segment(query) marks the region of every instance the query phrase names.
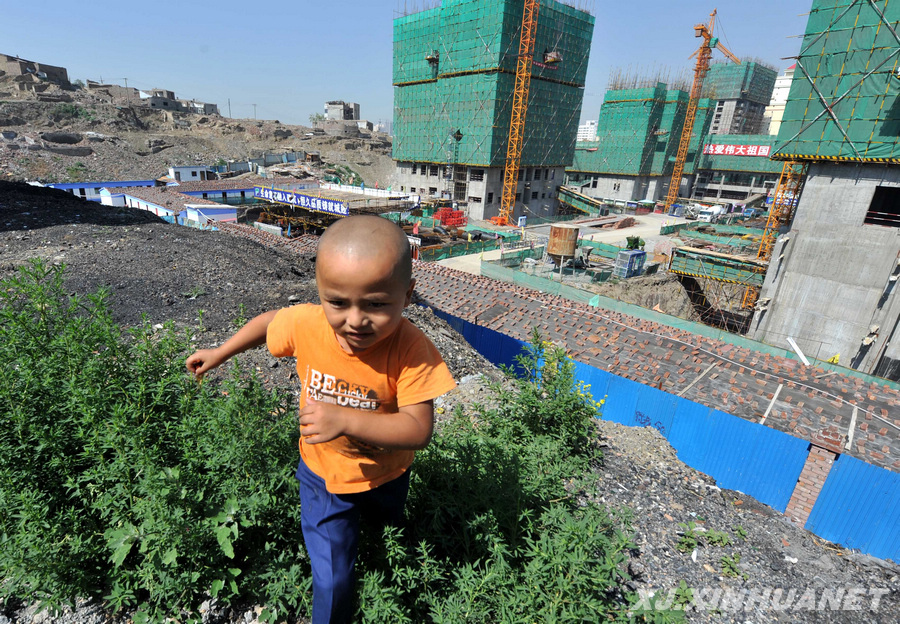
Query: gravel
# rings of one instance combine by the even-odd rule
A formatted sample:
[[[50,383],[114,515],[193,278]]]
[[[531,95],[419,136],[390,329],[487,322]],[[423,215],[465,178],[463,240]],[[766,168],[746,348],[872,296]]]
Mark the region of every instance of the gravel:
[[[665,600],[683,581],[709,607],[686,612],[690,622],[900,622],[900,566],[869,557],[821,540],[766,506],[738,492],[719,489],[711,478],[684,465],[664,438],[653,428],[629,428],[601,420],[596,426],[606,455],[596,474],[596,485],[578,493],[579,498],[632,509],[636,537],[624,570],[632,577],[629,587],[644,594],[660,589]],[[66,286],[73,293],[87,294],[102,286],[110,289],[113,318],[122,325],[173,322],[176,327],[197,329],[197,347],[217,345],[235,330],[235,320],[298,301],[316,302],[313,258],[287,246],[262,244],[257,240],[169,225],[144,212],[102,207],[58,191],[0,182],[0,278],[6,278],[34,257],[67,264]],[[436,401],[439,421],[458,407],[470,412],[495,400],[488,386],[503,376],[430,310],[411,305],[406,315],[426,332],[444,356],[460,387]],[[80,603],[54,620],[25,605],[0,603],[0,623],[66,622],[72,624],[117,623],[96,604]],[[294,368],[258,348],[241,356],[246,364],[258,370],[265,383],[290,388]],[[725,531],[732,544],[719,546],[703,543],[685,553],[677,548],[689,522],[695,523],[695,531]],[[209,604],[203,621],[233,624],[254,621],[256,612],[251,607],[228,612]],[[737,578],[726,576],[722,557],[739,558]]]

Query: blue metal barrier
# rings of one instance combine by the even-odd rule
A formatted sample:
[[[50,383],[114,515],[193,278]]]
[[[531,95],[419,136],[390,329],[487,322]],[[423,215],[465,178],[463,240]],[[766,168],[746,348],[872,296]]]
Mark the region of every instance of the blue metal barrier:
[[[809,453],[810,443],[787,434],[575,361],[575,378],[582,382],[596,402],[603,399],[602,418],[625,425],[654,427],[667,439],[685,464],[714,478],[720,487],[742,492],[784,513]],[[842,454],[832,469],[807,522],[806,528],[831,541],[881,558],[900,559],[900,475]],[[512,366],[525,343],[485,327],[473,324],[439,310],[434,313],[446,321],[493,364]]]

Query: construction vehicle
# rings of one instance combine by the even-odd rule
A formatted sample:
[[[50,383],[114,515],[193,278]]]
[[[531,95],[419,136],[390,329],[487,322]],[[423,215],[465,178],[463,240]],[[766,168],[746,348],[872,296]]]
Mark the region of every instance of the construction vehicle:
[[[530,84],[539,6],[539,0],[524,0],[523,16],[514,90],[502,194],[499,215],[490,219],[493,224],[503,226],[509,225],[513,211],[518,183],[518,176],[524,139],[525,122]]]
[[[716,223],[722,215],[726,214],[727,210],[724,206],[709,206],[700,211],[697,216],[698,222]]]
[[[709,68],[709,64],[714,48],[722,52],[727,58],[738,65],[742,62],[714,37],[713,33],[717,11],[715,9],[710,15],[709,25],[703,24],[694,25],[695,37],[702,37],[703,41],[695,54],[697,58],[689,101],[676,157],[665,203],[664,212],[668,213],[670,208],[677,198],[680,187],[685,162],[692,135],[696,114],[704,80]]]

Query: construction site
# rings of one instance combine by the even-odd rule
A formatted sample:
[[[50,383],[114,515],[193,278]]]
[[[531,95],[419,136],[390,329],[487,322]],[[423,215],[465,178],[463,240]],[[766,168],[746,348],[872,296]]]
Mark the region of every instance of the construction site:
[[[512,84],[491,96],[472,86],[459,114],[475,117],[449,117],[442,105],[427,97],[443,80],[469,79],[432,66],[432,76],[410,73],[406,40],[418,25],[435,24],[441,19],[453,21],[474,3],[454,2],[395,21],[394,81],[397,95],[394,155],[408,191],[457,202],[456,210],[478,220],[495,214],[489,207],[500,197],[496,224],[557,214],[546,237],[503,249],[495,260],[482,261],[478,273],[515,286],[501,304],[487,282],[471,287],[453,273],[437,272],[448,287],[430,287],[428,299],[460,321],[507,332],[516,325],[518,339],[536,315],[549,338],[569,345],[576,359],[682,396],[681,383],[702,389],[693,396],[710,406],[741,414],[741,418],[783,430],[811,442],[798,484],[784,511],[803,525],[836,494],[824,486],[828,480],[853,479],[846,473],[815,473],[819,460],[831,464],[851,455],[894,471],[899,468],[896,386],[883,378],[900,380],[900,347],[890,342],[900,321],[900,304],[892,297],[900,269],[900,248],[894,227],[900,227],[900,172],[898,163],[898,10],[853,0],[814,0],[778,135],[767,135],[765,109],[772,98],[777,70],[750,57],[740,58],[714,37],[716,12],[694,27],[699,41],[692,80],[614,74],[599,114],[596,141],[578,142],[566,171],[566,184],[557,190],[557,213],[534,212],[526,202],[529,186],[542,178],[539,167],[558,164],[553,145],[544,145],[545,160],[531,160],[526,150],[515,151],[516,109],[508,113],[511,125],[474,123],[476,116],[494,114],[516,98]],[[675,275],[699,316],[700,324],[673,319],[660,309],[641,309],[603,296],[603,284],[650,279],[648,272]],[[628,246],[609,245],[591,240],[596,226],[656,212],[674,218],[645,251],[643,239],[628,236]],[[709,359],[694,349],[695,362],[664,374],[671,352],[652,354],[656,336],[715,336],[717,355]],[[608,334],[595,335],[574,319],[592,318],[596,309],[606,331],[614,311],[642,320],[650,342],[610,343]],[[778,353],[779,367],[754,380],[763,392],[745,404],[740,378],[749,360],[724,355],[733,349],[748,349],[755,369],[762,353]],[[811,408],[820,379],[841,377],[828,388],[848,388],[849,378],[864,379],[871,393],[835,399],[830,406]],[[473,199],[470,183],[472,173],[480,183],[494,167],[499,181],[504,133],[508,130],[505,172],[516,186],[493,186]],[[730,384],[718,389],[704,377],[720,366],[736,365]],[[882,507],[860,512],[856,521],[871,513],[897,529],[898,515]],[[431,65],[453,54],[453,48],[438,47],[426,55]],[[559,92],[563,122],[570,117],[565,85],[552,84]],[[780,394],[784,388],[805,388],[802,400]],[[446,20],[439,41],[458,41]],[[623,423],[642,422],[638,412],[622,414]],[[544,136],[553,137],[559,125],[547,122]],[[523,21],[521,40],[526,38],[528,14]],[[535,118],[544,121],[539,98]]]
[[[727,49],[715,36],[716,10],[684,35],[698,39],[690,79],[683,71],[645,76],[614,72],[599,112],[596,141],[576,141],[595,19],[587,10],[554,0],[445,0],[427,9],[400,14],[393,22],[394,174],[389,190],[348,187],[317,180],[250,179],[205,183],[257,198],[242,224],[206,219],[198,225],[295,246],[304,253],[315,251],[317,234],[335,220],[353,214],[378,214],[401,224],[413,248],[418,302],[432,308],[494,364],[508,364],[534,330],[564,349],[610,421],[656,428],[696,468],[761,501],[825,538],[883,557],[900,558],[900,345],[895,336],[900,320],[896,283],[900,277],[900,38],[900,5],[859,0],[813,0],[778,134],[767,134],[764,110],[773,96],[776,69]],[[165,205],[179,191],[128,191],[159,214],[182,224],[177,208],[194,209],[187,194],[178,206]],[[677,309],[662,299],[638,306],[620,295],[630,283],[661,292],[664,279],[686,303]]]
[[[797,182],[786,186],[783,200],[771,211],[767,230],[781,234],[771,241],[770,265],[751,327],[751,337],[768,343],[792,337],[803,351],[821,352],[852,368],[895,380],[900,379],[900,345],[896,333],[900,317],[896,285],[900,270],[900,146],[900,83],[897,72],[900,65],[900,41],[896,28],[900,7],[846,1],[830,2],[814,1],[772,158],[784,162],[785,178],[792,176]]]

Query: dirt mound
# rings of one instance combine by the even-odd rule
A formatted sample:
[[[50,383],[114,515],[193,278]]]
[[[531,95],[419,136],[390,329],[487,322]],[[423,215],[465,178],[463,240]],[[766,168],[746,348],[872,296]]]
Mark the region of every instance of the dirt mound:
[[[572,495],[632,510],[636,536],[630,560],[620,563],[632,589],[646,594],[659,588],[663,606],[675,604],[690,589],[705,608],[687,613],[688,622],[900,622],[900,569],[894,564],[860,555],[833,545],[788,522],[781,514],[739,493],[718,488],[710,478],[684,465],[657,430],[629,428],[608,422],[598,422],[598,432],[606,451],[591,486]],[[67,265],[66,285],[74,293],[87,294],[102,286],[109,288],[113,317],[124,326],[140,323],[143,315],[152,323],[174,322],[177,326],[198,328],[197,346],[217,345],[235,330],[234,320],[295,302],[316,302],[313,259],[264,236],[253,240],[218,232],[204,232],[165,223],[142,211],[102,207],[59,192],[9,183],[0,185],[0,279],[35,256]],[[488,382],[499,374],[454,331],[430,312],[412,307],[407,315],[430,336],[444,355],[461,387],[437,401],[438,413],[490,402]],[[295,373],[291,364],[271,358],[263,348],[241,355],[242,361],[257,370],[266,383],[291,389]],[[48,621],[30,610],[0,603],[0,622]],[[63,620],[75,624],[98,621],[98,605],[82,605]],[[203,620],[222,624],[253,621],[253,613],[243,614],[211,614]],[[678,549],[694,536],[697,547]]]

